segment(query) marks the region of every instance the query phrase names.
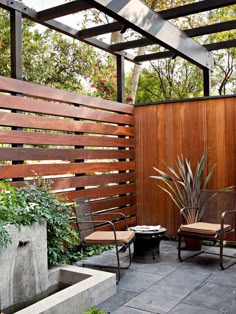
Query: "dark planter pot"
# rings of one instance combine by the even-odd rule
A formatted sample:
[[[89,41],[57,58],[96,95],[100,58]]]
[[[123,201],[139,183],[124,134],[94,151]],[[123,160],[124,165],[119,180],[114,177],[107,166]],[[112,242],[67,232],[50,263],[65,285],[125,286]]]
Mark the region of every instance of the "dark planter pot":
[[[191,238],[186,237],[185,239],[184,237],[185,242],[185,246],[187,250],[196,251],[202,250],[201,249],[202,245],[202,241],[201,239]]]

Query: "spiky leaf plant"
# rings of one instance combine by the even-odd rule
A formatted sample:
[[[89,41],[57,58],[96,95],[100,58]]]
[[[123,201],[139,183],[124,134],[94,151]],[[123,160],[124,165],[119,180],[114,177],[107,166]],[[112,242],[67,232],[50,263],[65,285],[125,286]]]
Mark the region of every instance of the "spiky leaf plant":
[[[221,192],[228,192],[233,190],[234,186],[227,187],[216,192],[208,198],[204,195],[203,190],[205,190],[210,179],[211,178],[215,168],[214,164],[205,178],[203,177],[204,167],[205,167],[208,154],[208,151],[206,151],[197,165],[195,172],[192,170],[190,161],[185,158],[181,155],[181,157],[177,156],[176,164],[177,166],[177,172],[169,165],[163,161],[163,162],[167,169],[168,173],[162,171],[154,167],[153,168],[157,173],[158,171],[159,176],[151,176],[151,178],[163,181],[166,186],[164,187],[158,184],[161,189],[167,193],[179,209],[186,208],[183,214],[184,214],[185,219],[188,224],[200,221],[210,201],[214,198]]]

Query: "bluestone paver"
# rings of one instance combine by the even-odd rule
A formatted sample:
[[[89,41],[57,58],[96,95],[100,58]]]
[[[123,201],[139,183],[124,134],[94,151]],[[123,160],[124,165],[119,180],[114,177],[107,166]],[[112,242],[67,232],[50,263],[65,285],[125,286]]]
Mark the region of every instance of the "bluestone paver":
[[[236,287],[235,289],[231,287],[227,286],[226,286],[207,283],[206,284],[199,289],[200,290],[195,291],[184,300],[184,303],[215,310],[222,312],[229,308],[229,305],[231,305],[235,299],[236,295]]]
[[[221,313],[215,310],[208,309],[196,306],[180,303],[170,311],[170,313],[179,314],[216,314]]]
[[[156,313],[163,314],[167,313],[184,314],[215,314],[219,313],[232,314],[236,314],[236,265],[232,266],[224,271],[220,270],[219,263],[219,257],[216,255],[202,254],[184,262],[179,262],[177,255],[177,243],[174,241],[161,241],[160,250],[160,257],[158,263],[132,263],[129,270],[122,271],[122,276],[118,288],[117,294],[99,306],[111,314],[145,314]],[[208,246],[203,248],[213,252],[219,253],[219,247]],[[225,248],[225,253],[228,254],[236,253],[236,249]],[[185,251],[184,255],[192,254],[193,252]],[[227,256],[224,261],[232,261]],[[109,254],[105,257],[111,260],[111,256]]]

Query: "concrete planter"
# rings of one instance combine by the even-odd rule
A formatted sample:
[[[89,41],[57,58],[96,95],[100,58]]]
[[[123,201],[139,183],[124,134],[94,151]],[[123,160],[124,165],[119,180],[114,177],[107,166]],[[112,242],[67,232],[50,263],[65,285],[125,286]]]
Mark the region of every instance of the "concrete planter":
[[[66,265],[52,268],[48,271],[47,246],[47,236],[46,223],[41,224],[36,223],[31,226],[24,227],[19,230],[13,224],[6,227],[12,239],[12,244],[5,249],[0,249],[0,309],[5,313],[34,314],[49,314],[53,313],[62,314],[66,313],[75,314],[82,314],[84,310],[92,306],[100,304],[116,293],[117,289],[116,284],[116,278],[115,274],[73,266]]]
[[[0,278],[0,308],[3,309],[14,306],[16,304],[24,306],[24,304],[28,304],[36,295],[40,294],[47,289],[48,283],[48,271],[47,248],[47,238],[46,223],[34,223],[33,225],[20,228],[20,230],[13,225],[8,225],[5,227],[8,231],[12,239],[12,242],[6,249],[0,248],[0,263],[1,267]]]

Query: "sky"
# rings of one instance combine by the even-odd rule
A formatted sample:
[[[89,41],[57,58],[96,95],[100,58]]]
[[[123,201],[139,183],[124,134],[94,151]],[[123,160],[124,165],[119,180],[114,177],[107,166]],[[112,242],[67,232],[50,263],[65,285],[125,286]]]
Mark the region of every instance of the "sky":
[[[36,10],[37,11],[43,10],[51,7],[63,4],[67,1],[63,0],[23,0],[23,3],[29,7]],[[75,21],[79,18],[76,19],[76,15],[70,14],[72,15],[62,17],[57,19],[55,19],[69,26],[76,28],[78,28],[77,22]],[[125,72],[129,72],[133,66],[134,65],[133,63],[126,60],[125,61]]]

